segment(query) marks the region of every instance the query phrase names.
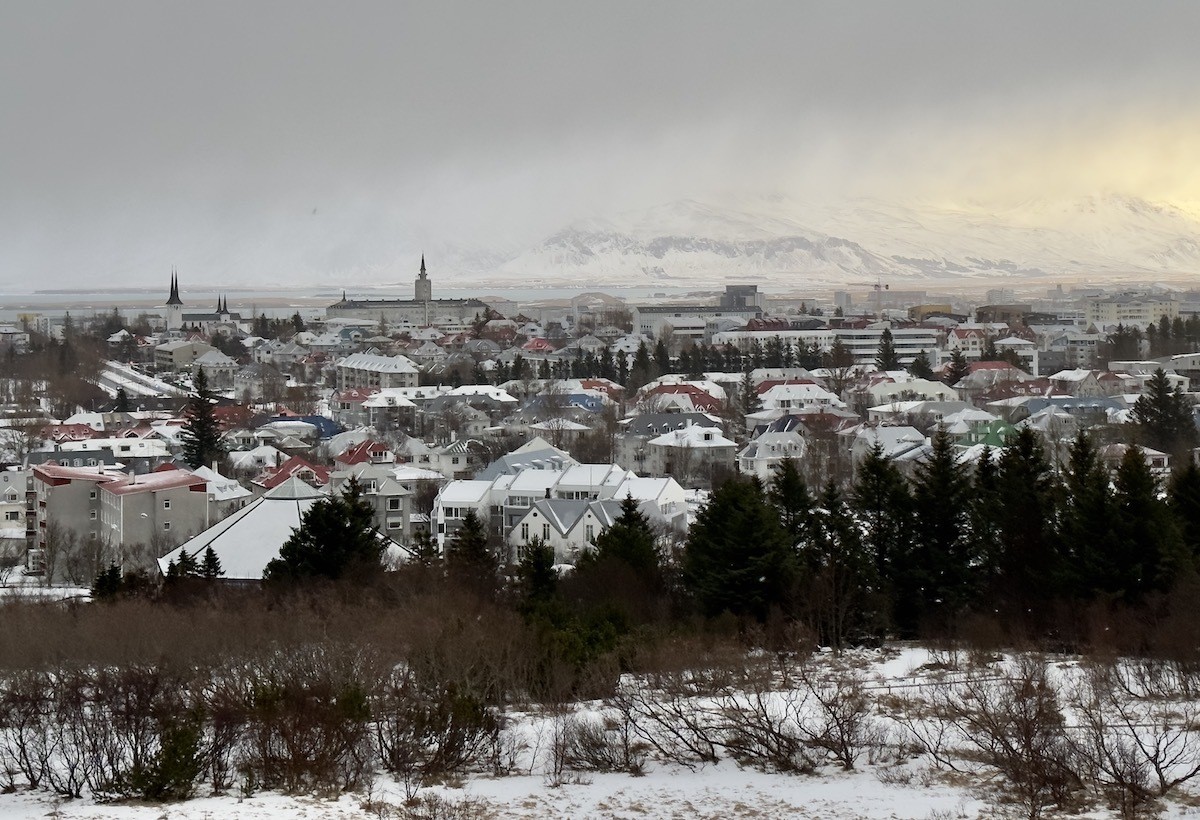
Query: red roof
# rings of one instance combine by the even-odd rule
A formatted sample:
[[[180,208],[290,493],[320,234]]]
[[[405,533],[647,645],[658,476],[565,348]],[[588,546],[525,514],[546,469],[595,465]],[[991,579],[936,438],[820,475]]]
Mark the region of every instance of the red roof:
[[[334,393],[334,401],[353,403],[361,403],[379,391],[379,388],[350,388]]]
[[[666,384],[657,386],[646,392],[645,397],[664,394],[679,395],[688,395],[696,409],[704,411],[720,411],[721,401],[694,384]]]
[[[317,466],[298,456],[294,456],[275,468],[269,468],[265,470],[255,483],[267,489],[272,489],[295,475],[308,472],[312,477],[302,476],[303,480],[316,486],[323,486],[329,483],[329,469]]]
[[[207,481],[188,471],[175,469],[150,473],[117,480],[105,484],[105,491],[117,495],[125,495],[185,488],[193,492],[207,492]]]
[[[335,461],[339,464],[350,465],[362,463],[370,463],[376,461],[378,457],[388,454],[390,450],[386,444],[372,440],[366,440],[352,447],[335,457]]]
[[[778,380],[767,379],[758,384],[756,388],[756,394],[761,395],[774,386],[797,384],[819,384],[812,379],[776,379]]]

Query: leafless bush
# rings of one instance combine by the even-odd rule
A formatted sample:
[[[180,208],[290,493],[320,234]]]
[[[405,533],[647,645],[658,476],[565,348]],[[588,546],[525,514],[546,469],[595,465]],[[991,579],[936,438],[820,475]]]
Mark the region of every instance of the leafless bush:
[[[566,720],[564,731],[563,759],[566,766],[575,770],[603,772],[624,772],[640,776],[644,769],[648,747],[645,743],[636,739],[630,721],[609,716],[599,717],[577,717]]]
[[[707,692],[707,681],[698,686],[688,672],[664,673],[653,676],[658,688],[641,679],[627,679],[620,684],[616,692],[607,702],[610,707],[628,718],[632,732],[641,741],[658,753],[662,759],[692,768],[697,764],[716,762],[721,741],[721,716],[714,707],[700,704],[698,688]]]
[[[53,715],[49,676],[42,672],[30,670],[8,674],[0,684],[2,691],[0,695],[0,760],[5,771],[22,775],[30,788],[37,789],[42,784],[54,753],[52,734]]]
[[[973,670],[958,684],[944,693],[937,701],[938,717],[953,723],[976,759],[1003,775],[1008,791],[1030,818],[1040,817],[1047,807],[1067,805],[1082,785],[1076,757],[1064,736],[1064,719],[1057,689],[1048,678],[1045,663],[1038,658],[1024,657],[1018,660],[1010,676],[999,679],[986,670]]]
[[[373,755],[368,694],[376,686],[370,660],[355,652],[319,644],[268,655],[254,670],[242,769],[259,785],[291,792],[318,790],[328,792],[354,788],[370,770]]]
[[[1168,701],[1161,699],[1163,681],[1157,675],[1145,676],[1145,665],[1138,661],[1090,666],[1077,686],[1070,705],[1079,725],[1072,737],[1080,758],[1086,762],[1089,774],[1123,816],[1130,817],[1145,811],[1154,801],[1200,775],[1200,740],[1197,736],[1200,709],[1194,700],[1184,697]]]
[[[484,704],[480,699],[452,684],[422,683],[409,670],[397,669],[387,679],[375,704],[375,734],[383,766],[387,771],[401,775],[442,776],[481,762],[487,757],[488,750],[498,746],[503,719],[497,710]]]

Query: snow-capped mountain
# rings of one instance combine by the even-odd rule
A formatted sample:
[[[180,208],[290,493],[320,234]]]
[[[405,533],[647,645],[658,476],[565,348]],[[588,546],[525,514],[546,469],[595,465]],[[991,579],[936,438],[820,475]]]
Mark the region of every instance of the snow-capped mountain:
[[[664,284],[719,284],[735,276],[776,284],[832,285],[880,278],[947,281],[977,278],[1072,275],[1162,275],[1200,272],[1200,220],[1183,208],[1126,196],[1106,195],[1066,201],[1036,200],[1005,208],[991,208],[975,203],[956,205],[858,200],[831,207],[774,197],[685,200],[609,218],[576,222],[498,266],[488,280],[555,283]]]

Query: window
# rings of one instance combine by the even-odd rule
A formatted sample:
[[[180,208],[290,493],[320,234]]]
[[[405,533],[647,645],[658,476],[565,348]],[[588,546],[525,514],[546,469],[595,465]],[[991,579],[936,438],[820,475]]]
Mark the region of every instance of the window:
[[[401,499],[397,498],[389,498],[387,501],[387,509],[394,511],[401,509]]]
[[[93,489],[89,492],[89,499],[94,500],[97,498],[98,494],[97,490]]]
[[[171,499],[163,499],[163,510],[167,510],[171,509]]]
[[[163,525],[163,530],[166,531],[170,531],[171,527],[171,522],[164,522]]]
[[[92,520],[96,520],[97,518],[97,511],[93,510],[89,512],[89,519]]]
[[[529,540],[529,524],[524,522],[521,526],[521,539],[525,541]]]
[[[594,526],[590,524],[585,526],[585,540],[589,543],[594,543],[595,538],[594,533]]]
[[[10,521],[16,521],[20,520],[21,516],[20,511],[10,511],[5,513],[5,520]]]
[[[460,462],[460,458],[457,456],[453,456],[451,460],[452,465],[458,465]]]
[[[386,527],[390,530],[397,530],[401,528],[401,522],[397,521],[389,521]]]
[[[550,525],[547,523],[542,525],[542,536],[543,540],[549,540],[550,536]]]

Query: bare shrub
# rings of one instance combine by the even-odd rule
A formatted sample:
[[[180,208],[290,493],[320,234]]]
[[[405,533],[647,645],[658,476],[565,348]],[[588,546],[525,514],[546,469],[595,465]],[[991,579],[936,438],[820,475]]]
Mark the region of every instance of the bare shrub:
[[[369,660],[356,652],[321,644],[284,651],[280,650],[263,659],[253,671],[246,741],[243,748],[242,770],[258,785],[293,793],[313,790],[332,792],[356,787],[367,774],[372,763],[371,722],[368,694],[376,686]]]
[[[692,768],[697,764],[716,762],[721,744],[722,723],[717,708],[699,703],[699,693],[708,691],[708,682],[702,679],[698,684],[688,672],[664,672],[654,676],[657,688],[642,679],[623,680],[614,694],[606,703],[627,718],[633,735],[655,751],[662,759]]]
[[[576,717],[565,722],[563,755],[565,765],[575,770],[605,772],[624,772],[636,775],[643,773],[649,747],[643,742],[635,739],[630,721],[609,716],[595,717]]]
[[[1082,784],[1073,751],[1064,736],[1064,720],[1057,689],[1048,678],[1044,660],[1026,656],[1017,661],[1011,677],[996,679],[987,671],[973,670],[938,702],[939,718],[953,722],[978,760],[1003,775],[1009,793],[1032,819],[1040,816],[1050,806],[1066,806]]]
[[[12,672],[3,679],[0,697],[0,760],[11,781],[13,772],[22,775],[31,789],[40,788],[55,750],[52,739],[52,711],[51,682],[49,676],[41,671]]]
[[[374,705],[375,734],[383,766],[388,771],[399,775],[444,776],[485,760],[488,750],[497,747],[503,722],[498,710],[486,705],[477,697],[453,684],[422,683],[408,670],[396,669],[386,680]]]
[[[1146,810],[1154,801],[1200,775],[1200,740],[1197,735],[1200,707],[1189,697],[1162,699],[1163,681],[1157,674],[1146,676],[1146,667],[1141,661],[1090,665],[1077,686],[1070,703],[1079,725],[1073,737],[1077,751],[1097,784],[1123,816],[1132,816]]]

